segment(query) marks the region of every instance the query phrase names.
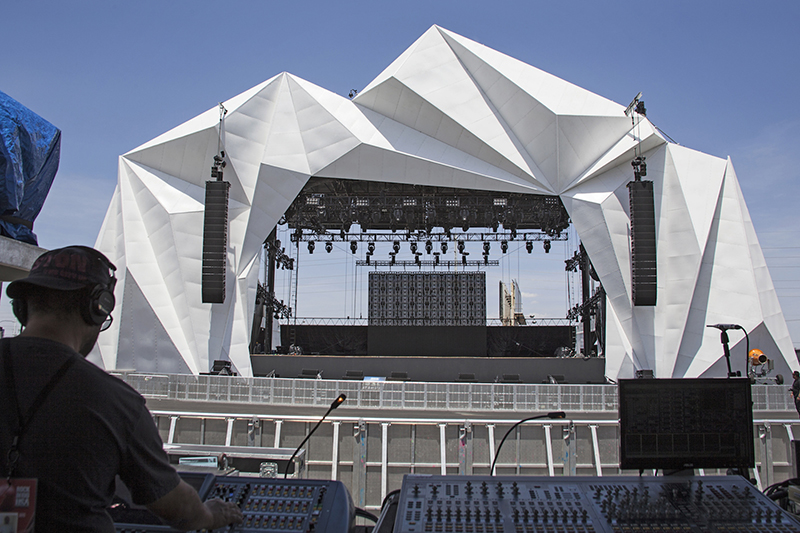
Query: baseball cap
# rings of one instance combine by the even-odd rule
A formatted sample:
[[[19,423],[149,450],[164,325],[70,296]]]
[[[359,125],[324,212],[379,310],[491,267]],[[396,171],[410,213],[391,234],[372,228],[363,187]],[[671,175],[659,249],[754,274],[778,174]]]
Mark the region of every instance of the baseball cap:
[[[103,254],[92,248],[81,246],[71,246],[49,251],[39,256],[34,263],[28,276],[10,283],[6,292],[9,298],[16,298],[23,297],[28,288],[32,285],[58,290],[74,290],[89,286],[100,285],[112,290],[115,279],[113,272],[117,269]]]

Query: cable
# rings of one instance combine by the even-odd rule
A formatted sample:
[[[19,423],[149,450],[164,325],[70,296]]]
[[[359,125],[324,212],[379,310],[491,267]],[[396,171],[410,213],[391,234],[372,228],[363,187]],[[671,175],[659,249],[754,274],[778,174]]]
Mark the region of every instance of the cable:
[[[512,425],[503,437],[498,447],[493,461],[490,468],[490,476],[495,476],[495,466],[503,445],[510,433],[522,423],[534,420],[547,418],[554,419],[562,419],[566,418],[566,413],[562,411],[558,412],[552,412],[542,415],[538,415],[521,420]]]

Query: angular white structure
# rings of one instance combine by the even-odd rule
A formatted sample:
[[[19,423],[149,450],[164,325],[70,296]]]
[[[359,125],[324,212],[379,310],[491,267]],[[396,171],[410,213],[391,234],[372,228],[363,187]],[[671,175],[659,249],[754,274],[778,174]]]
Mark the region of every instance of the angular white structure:
[[[751,332],[750,342],[776,360],[777,373],[799,368],[786,324],[731,162],[666,142],[645,118],[635,129],[620,105],[434,25],[352,101],[284,72],[223,104],[227,110],[222,136],[228,162],[224,178],[231,182],[227,290],[225,304],[202,304],[200,292],[204,186],[220,135],[219,111],[214,108],[120,157],[118,184],[96,244],[118,266],[117,319],[99,343],[105,368],[134,368],[139,371],[206,372],[213,360],[229,358],[242,376],[252,375],[248,349],[258,272],[258,257],[263,241],[310,177],[315,176],[560,196],[607,292],[607,377],[629,377],[639,368],[653,369],[657,377],[723,376],[726,370],[718,330],[706,328],[706,323],[738,323]],[[644,152],[655,191],[659,300],[655,307],[633,307],[631,295],[630,219],[626,184],[632,179],[631,162],[636,145]],[[731,332],[732,347],[743,353],[741,336]]]

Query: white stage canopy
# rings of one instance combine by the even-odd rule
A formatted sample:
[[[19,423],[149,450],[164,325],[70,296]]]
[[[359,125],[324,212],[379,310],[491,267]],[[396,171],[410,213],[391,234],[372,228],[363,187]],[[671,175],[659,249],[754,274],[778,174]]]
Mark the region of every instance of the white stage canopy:
[[[101,334],[99,346],[104,367],[151,372],[199,373],[208,371],[214,359],[229,359],[241,376],[252,376],[249,347],[262,243],[311,176],[560,196],[607,294],[607,377],[632,377],[637,369],[652,369],[657,377],[725,376],[726,367],[718,331],[705,324],[737,323],[750,332],[750,343],[775,359],[776,373],[799,369],[783,314],[731,162],[668,143],[645,118],[634,128],[625,107],[442,28],[433,26],[354,99],[344,98],[285,72],[223,103],[227,111],[222,132],[216,107],[120,157],[117,186],[96,244],[118,266],[117,317],[109,331]],[[630,217],[627,184],[632,178],[631,162],[636,147],[647,158],[647,179],[654,182],[657,247],[658,305],[646,307],[632,305]],[[204,188],[221,134],[226,154],[225,180],[230,182],[227,291],[224,304],[201,304],[201,276]],[[744,339],[730,335],[737,353],[744,354]]]

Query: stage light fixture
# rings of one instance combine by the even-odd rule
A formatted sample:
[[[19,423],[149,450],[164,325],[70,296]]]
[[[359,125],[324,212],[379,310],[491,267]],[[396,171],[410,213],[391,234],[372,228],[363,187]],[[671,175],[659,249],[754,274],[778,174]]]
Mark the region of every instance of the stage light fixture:
[[[504,240],[502,241],[501,242],[501,251],[504,255],[505,254],[508,252],[508,241]]]
[[[325,250],[327,253],[331,253],[333,248],[333,246],[332,242],[329,241],[325,243]]]
[[[543,245],[543,246],[545,253],[549,253],[551,248],[551,241],[549,240],[544,240]]]
[[[463,255],[465,250],[465,243],[463,240],[459,240],[458,243],[457,248],[459,253]]]
[[[431,254],[433,248],[432,243],[430,240],[427,240],[425,244],[425,249],[427,254]]]
[[[323,202],[323,196],[320,194],[312,194],[314,195],[307,196],[306,199],[306,205],[321,206]]]
[[[525,247],[526,245],[526,250],[528,254],[532,253],[533,248],[533,244],[531,241],[527,241]]]
[[[375,249],[375,243],[373,242],[369,242],[367,246],[368,254],[373,254]]]
[[[448,249],[448,243],[446,242],[442,242],[440,246],[442,254],[446,254]]]
[[[417,250],[418,247],[417,242],[411,242],[410,245],[410,249],[411,253],[416,254]]]
[[[484,241],[483,243],[483,247],[484,255],[486,255],[488,256],[490,252],[490,244],[488,241]]]
[[[355,254],[357,250],[358,244],[356,240],[351,240],[350,243],[350,249],[353,255],[354,254]]]
[[[646,157],[642,156],[634,158],[631,164],[633,168],[634,172],[635,181],[640,181],[641,177],[646,177],[647,173]]]
[[[395,254],[400,252],[400,244],[398,240],[394,240],[396,241],[393,241],[393,250]]]
[[[753,366],[758,366],[767,363],[768,359],[766,355],[759,349],[752,349],[749,353],[750,364]]]
[[[313,254],[315,247],[315,241],[311,240],[309,240],[307,245],[309,254]]]

